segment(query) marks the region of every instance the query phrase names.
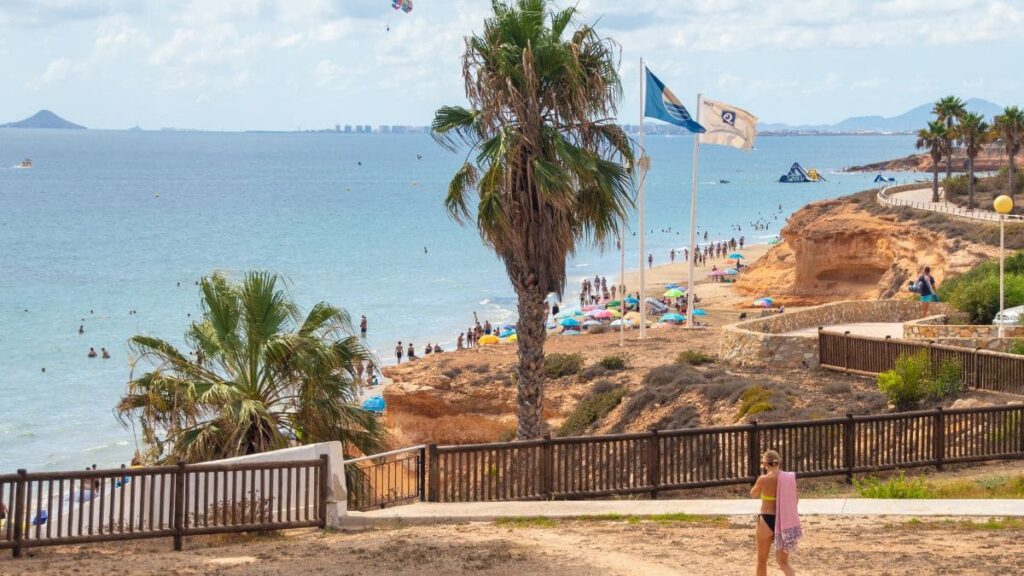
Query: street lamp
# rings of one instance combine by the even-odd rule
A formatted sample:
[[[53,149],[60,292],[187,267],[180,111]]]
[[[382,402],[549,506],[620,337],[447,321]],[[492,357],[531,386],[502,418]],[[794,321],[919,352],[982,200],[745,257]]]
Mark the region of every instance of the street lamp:
[[[995,210],[999,215],[1000,227],[1000,249],[999,304],[999,323],[998,334],[1001,339],[1003,336],[1003,323],[1005,319],[1003,315],[1005,309],[1004,288],[1004,271],[1005,249],[1005,215],[1011,212],[1013,208],[1013,201],[1011,197],[1005,195],[1001,195],[995,198],[993,205]]]

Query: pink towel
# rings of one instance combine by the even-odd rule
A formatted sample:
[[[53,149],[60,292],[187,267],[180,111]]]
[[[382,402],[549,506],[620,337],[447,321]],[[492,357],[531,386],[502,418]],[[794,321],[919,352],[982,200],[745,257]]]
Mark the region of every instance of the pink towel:
[[[795,551],[798,540],[802,537],[802,533],[798,511],[798,497],[796,483],[796,477],[794,472],[779,472],[777,485],[776,506],[775,545],[777,550],[790,552]]]

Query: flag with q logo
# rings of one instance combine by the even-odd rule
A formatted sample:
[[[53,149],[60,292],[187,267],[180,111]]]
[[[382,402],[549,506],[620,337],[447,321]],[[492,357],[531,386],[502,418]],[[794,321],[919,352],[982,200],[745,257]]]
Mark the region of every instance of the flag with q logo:
[[[716,101],[704,99],[702,103],[702,108],[699,115],[700,122],[707,131],[699,136],[701,144],[710,144],[728,146],[744,150],[750,150],[754,145],[756,134],[757,117],[740,108]]]

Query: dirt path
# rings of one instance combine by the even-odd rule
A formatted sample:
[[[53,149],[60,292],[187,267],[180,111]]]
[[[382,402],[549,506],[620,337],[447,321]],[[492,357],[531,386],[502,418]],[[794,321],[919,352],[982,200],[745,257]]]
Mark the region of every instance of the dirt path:
[[[0,560],[0,574],[104,576],[120,573],[166,575],[220,574],[225,575],[432,575],[494,574],[500,576],[559,575],[728,575],[753,573],[753,517],[735,517],[714,522],[578,521],[555,523],[525,522],[515,525],[482,524],[420,527],[353,533],[324,533],[300,530],[278,535],[225,538],[206,537],[187,540],[185,553],[172,552],[168,541],[108,544],[33,550],[26,558],[12,561],[6,553]],[[1024,525],[1018,523],[1009,528],[945,519],[918,522],[905,518],[846,518],[816,517],[805,520],[806,536],[793,562],[801,575],[885,575],[894,576],[942,573],[962,575],[998,575],[1016,573],[1024,560]],[[769,574],[780,573],[771,564]]]

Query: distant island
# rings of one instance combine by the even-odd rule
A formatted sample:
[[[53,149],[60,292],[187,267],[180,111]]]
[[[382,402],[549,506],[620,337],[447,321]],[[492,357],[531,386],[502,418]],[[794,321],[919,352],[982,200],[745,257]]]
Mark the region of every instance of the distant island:
[[[86,129],[86,127],[67,121],[49,110],[43,109],[30,117],[20,121],[0,125],[0,128],[34,128],[57,129]]]
[[[758,127],[759,134],[913,134],[926,125],[932,118],[933,103],[925,103],[895,117],[869,116],[851,117],[834,124],[824,125],[792,125],[777,123],[761,123]],[[971,98],[966,101],[966,111],[983,114],[990,122],[993,116],[1003,113],[1003,107],[981,98]]]

